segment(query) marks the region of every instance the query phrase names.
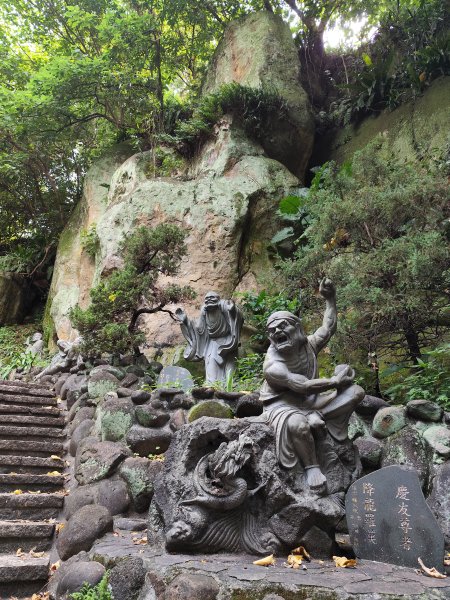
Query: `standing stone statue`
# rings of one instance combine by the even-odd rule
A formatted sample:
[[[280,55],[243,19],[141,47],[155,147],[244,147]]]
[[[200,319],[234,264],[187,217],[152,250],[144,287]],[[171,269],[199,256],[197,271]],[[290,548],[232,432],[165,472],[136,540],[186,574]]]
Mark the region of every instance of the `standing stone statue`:
[[[364,397],[364,390],[354,383],[354,371],[347,365],[339,365],[330,379],[318,379],[317,355],[326,345],[336,329],[337,317],[334,284],[328,279],[323,279],[320,285],[320,293],[326,301],[326,308],[322,325],[313,335],[306,336],[300,318],[287,311],[274,312],[269,318],[267,324],[270,345],[264,364],[265,381],[261,391],[261,399],[264,405],[264,418],[275,428],[277,456],[280,465],[289,470],[299,463],[304,470],[306,481],[310,488],[317,491],[326,489],[326,478],[323,472],[328,465],[318,465],[317,448],[328,432],[338,443],[347,440],[347,426],[351,414]]]
[[[222,300],[218,293],[211,291],[206,294],[199,318],[195,321],[190,320],[182,308],[177,309],[175,313],[180,323],[182,332],[188,343],[184,356],[188,361],[198,361],[205,359],[206,383],[213,383],[219,381],[225,382],[228,375],[234,371],[243,319],[242,313],[236,304],[231,300]]]
[[[37,331],[36,333],[26,339],[26,345],[25,352],[29,352],[35,356],[40,356],[44,350],[44,346],[43,335]]]

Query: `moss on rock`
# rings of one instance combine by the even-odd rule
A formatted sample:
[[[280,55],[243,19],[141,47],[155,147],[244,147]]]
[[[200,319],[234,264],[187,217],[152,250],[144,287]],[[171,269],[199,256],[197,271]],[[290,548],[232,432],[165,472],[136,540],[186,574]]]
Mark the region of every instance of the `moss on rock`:
[[[188,414],[188,422],[192,422],[204,416],[217,418],[228,419],[233,418],[233,411],[229,406],[222,402],[215,400],[207,400],[197,404],[191,408]]]

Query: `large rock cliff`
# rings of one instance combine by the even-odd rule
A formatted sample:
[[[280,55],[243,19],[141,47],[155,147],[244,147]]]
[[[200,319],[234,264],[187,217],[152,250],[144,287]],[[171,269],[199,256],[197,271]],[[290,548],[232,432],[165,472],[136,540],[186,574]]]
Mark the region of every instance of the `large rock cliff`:
[[[247,137],[237,123],[227,114],[216,126],[213,139],[205,144],[193,160],[182,165],[176,160],[172,169],[163,171],[155,167],[158,152],[169,152],[163,149],[130,155],[129,149],[122,147],[115,149],[93,166],[86,178],[83,199],[61,237],[46,316],[46,329],[53,337],[72,338],[76,335],[67,316],[74,304],[86,305],[90,288],[102,276],[121,266],[117,253],[120,239],[142,223],[151,226],[167,221],[178,223],[187,233],[188,255],[182,263],[178,283],[191,285],[199,294],[198,306],[203,294],[211,288],[227,296],[236,291],[271,284],[274,274],[270,258],[270,239],[280,225],[275,214],[279,201],[285,196],[296,192],[301,183],[312,148],[313,124],[306,95],[299,83],[299,63],[288,27],[274,15],[259,12],[231,25],[218,49],[205,88],[205,94],[231,81],[254,87],[269,86],[276,89],[289,105],[287,120],[277,119],[263,147]],[[166,315],[154,315],[147,323],[149,343],[156,348],[174,344],[182,340],[179,330]],[[98,237],[98,250],[94,261],[83,248],[83,234],[94,224]]]

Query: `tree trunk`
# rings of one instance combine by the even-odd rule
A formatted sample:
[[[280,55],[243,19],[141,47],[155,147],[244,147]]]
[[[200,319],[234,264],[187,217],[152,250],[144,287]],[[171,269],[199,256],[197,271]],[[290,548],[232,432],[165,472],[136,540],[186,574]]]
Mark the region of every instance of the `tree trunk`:
[[[413,362],[416,364],[421,357],[421,352],[418,335],[409,319],[403,329],[406,342],[408,348],[408,352]]]

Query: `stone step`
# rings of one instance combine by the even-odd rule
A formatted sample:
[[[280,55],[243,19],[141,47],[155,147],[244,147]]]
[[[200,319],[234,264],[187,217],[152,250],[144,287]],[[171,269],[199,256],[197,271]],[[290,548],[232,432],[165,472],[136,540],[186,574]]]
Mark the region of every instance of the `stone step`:
[[[3,425],[11,423],[17,426],[24,426],[28,432],[28,425],[35,425],[52,427],[63,428],[65,424],[65,420],[64,417],[56,417],[28,415],[4,415],[0,414],[0,425]]]
[[[28,395],[46,397],[55,397],[55,392],[49,389],[49,388],[16,382],[0,382],[0,392],[4,394],[9,394]]]
[[[49,416],[60,417],[61,411],[58,407],[54,406],[32,405],[16,404],[12,403],[8,404],[0,404],[0,415],[5,414],[24,414],[28,415]]]
[[[0,557],[0,583],[10,582],[37,581],[47,580],[49,569],[49,557],[45,556],[41,558],[33,558],[28,556],[20,557],[2,554]]]
[[[23,427],[11,426],[4,426],[0,425],[0,437],[11,437],[21,439],[23,439],[25,432],[26,432],[25,438],[30,439],[43,437],[48,438],[65,438],[65,433],[59,429],[47,427],[27,427],[25,431]]]
[[[0,492],[6,492],[18,489],[33,491],[39,490],[40,491],[53,490],[58,487],[60,488],[64,487],[65,479],[63,475],[32,474],[28,473],[21,474],[0,474]]]
[[[24,387],[32,389],[37,388],[47,390],[51,390],[51,388],[48,384],[35,381],[31,382],[26,382],[19,380],[6,380],[0,379],[0,386],[3,385],[19,387]]]
[[[55,524],[43,521],[0,521],[0,554],[8,552],[15,554],[20,547],[25,553],[33,550],[37,552],[48,550],[51,546]]]
[[[58,402],[56,397],[46,397],[30,395],[9,394],[5,393],[0,389],[0,403],[4,404],[5,403],[33,405],[52,406],[57,406]]]
[[[57,470],[61,470],[65,468],[65,462],[60,458],[24,456],[4,456],[0,455],[0,472],[5,474],[13,472],[18,473],[44,474],[50,471]]]
[[[52,518],[56,518],[64,503],[64,494],[50,493],[35,494],[23,493],[19,495],[8,493],[0,493],[0,520],[23,520],[40,521]]]
[[[61,441],[46,441],[24,440],[0,439],[0,454],[8,456],[33,456],[38,457],[61,454],[65,448]]]

